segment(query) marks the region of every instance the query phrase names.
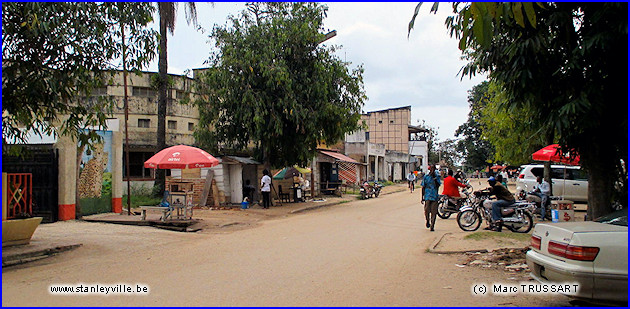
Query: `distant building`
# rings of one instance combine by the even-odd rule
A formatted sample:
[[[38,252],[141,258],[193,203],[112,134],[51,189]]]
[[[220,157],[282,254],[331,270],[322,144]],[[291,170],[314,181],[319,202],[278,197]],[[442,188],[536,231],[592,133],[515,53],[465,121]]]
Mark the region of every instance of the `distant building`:
[[[368,179],[399,181],[405,179],[407,173],[419,167],[425,171],[427,163],[427,153],[426,130],[411,125],[411,106],[404,107],[394,108],[364,113],[361,117],[361,121],[366,123],[367,129],[362,129],[346,135],[344,146],[345,153],[358,161],[366,164],[366,171],[362,173]]]

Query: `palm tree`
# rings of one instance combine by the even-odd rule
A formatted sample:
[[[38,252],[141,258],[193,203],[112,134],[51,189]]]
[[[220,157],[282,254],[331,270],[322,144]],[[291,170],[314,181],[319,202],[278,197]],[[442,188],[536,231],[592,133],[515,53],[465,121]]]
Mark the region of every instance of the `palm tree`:
[[[175,22],[178,2],[157,2],[160,21],[160,28],[159,57],[158,64],[159,72],[158,95],[158,106],[157,151],[166,148],[166,117],[168,101],[168,91],[170,87],[167,71],[168,67],[167,48],[167,41],[168,31],[172,35],[175,29]],[[196,27],[197,21],[196,2],[187,2],[185,7],[186,9],[185,14],[188,25],[192,22]],[[165,171],[161,169],[156,169],[156,174],[155,185],[160,187],[159,196],[162,196],[165,189]]]

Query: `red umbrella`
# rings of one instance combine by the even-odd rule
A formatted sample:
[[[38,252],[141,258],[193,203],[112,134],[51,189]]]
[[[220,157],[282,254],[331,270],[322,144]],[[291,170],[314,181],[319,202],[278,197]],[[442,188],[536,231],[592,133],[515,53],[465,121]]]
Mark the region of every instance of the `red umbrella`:
[[[552,144],[541,149],[535,152],[532,156],[533,160],[540,161],[549,161],[558,163],[562,163],[570,165],[579,165],[580,158],[578,154],[572,159],[569,153],[563,153],[560,148],[558,144]]]
[[[219,164],[218,160],[203,150],[198,148],[184,145],[177,145],[162,150],[143,163],[145,168],[175,169],[198,168],[206,168],[215,166]]]

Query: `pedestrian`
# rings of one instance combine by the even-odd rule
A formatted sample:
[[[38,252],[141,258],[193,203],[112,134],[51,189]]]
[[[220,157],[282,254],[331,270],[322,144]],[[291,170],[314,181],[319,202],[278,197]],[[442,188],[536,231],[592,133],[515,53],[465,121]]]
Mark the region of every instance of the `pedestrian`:
[[[416,174],[415,176],[414,172],[410,171],[408,175],[407,174],[408,186],[409,188],[411,193],[413,193],[414,189],[414,185],[416,178]]]
[[[436,170],[436,166],[432,163],[429,168],[429,172],[424,176],[421,184],[422,188],[422,200],[424,203],[424,208],[426,224],[426,228],[430,228],[430,231],[434,231],[436,218],[438,210],[438,190],[441,183],[440,177]]]
[[[261,192],[263,199],[263,208],[265,209],[269,209],[270,202],[271,182],[271,177],[269,176],[269,172],[266,168],[263,171],[263,176],[261,179]]]

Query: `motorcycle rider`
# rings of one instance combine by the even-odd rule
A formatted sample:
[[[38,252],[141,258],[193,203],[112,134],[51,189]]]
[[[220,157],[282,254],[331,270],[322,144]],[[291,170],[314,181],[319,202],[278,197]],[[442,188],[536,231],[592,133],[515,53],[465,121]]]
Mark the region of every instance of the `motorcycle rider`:
[[[501,232],[503,221],[502,222],[501,208],[509,206],[515,203],[515,199],[512,193],[505,187],[500,183],[493,177],[491,177],[488,179],[490,195],[495,195],[498,200],[492,203],[492,221],[491,226],[485,229],[490,230]]]
[[[542,176],[537,176],[536,180],[538,184],[534,186],[534,191],[527,193],[539,197],[541,200],[541,205],[540,209],[541,213],[541,221],[545,221],[546,208],[549,198],[551,192],[549,183],[544,180]]]
[[[407,178],[408,182],[408,186],[410,190],[411,193],[413,193],[414,189],[414,184],[416,180],[416,175],[412,172],[414,171],[410,171],[406,178]]]
[[[462,197],[460,193],[458,188],[461,187],[466,188],[470,186],[463,184],[454,177],[453,176],[453,170],[449,169],[447,175],[448,176],[444,178],[444,182],[442,195],[446,195],[450,199],[454,200],[454,204],[458,205]]]

